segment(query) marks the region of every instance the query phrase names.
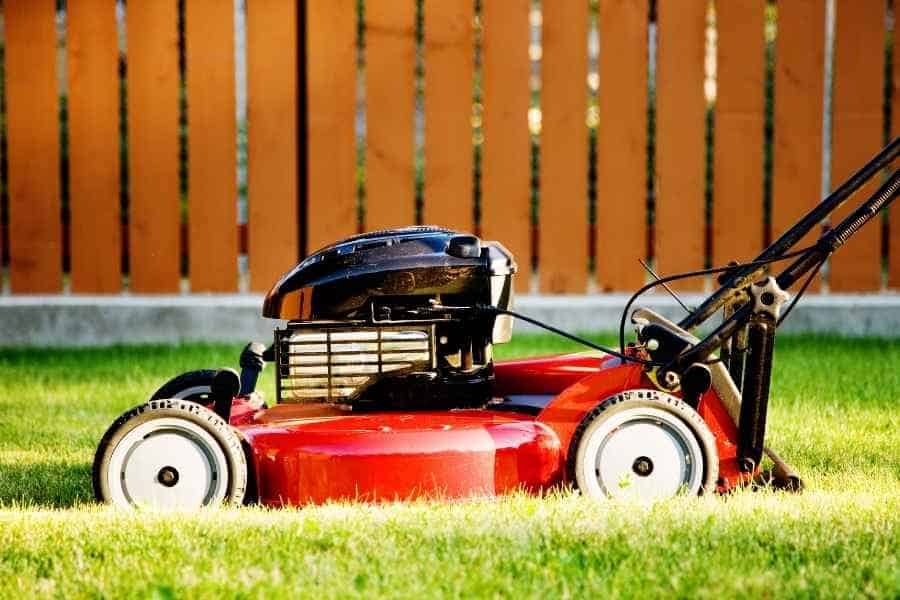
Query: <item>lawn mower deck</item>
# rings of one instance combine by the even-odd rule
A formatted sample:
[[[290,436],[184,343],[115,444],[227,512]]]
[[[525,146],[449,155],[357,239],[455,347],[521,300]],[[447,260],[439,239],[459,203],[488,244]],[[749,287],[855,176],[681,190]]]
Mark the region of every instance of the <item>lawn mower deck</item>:
[[[512,311],[514,258],[501,244],[438,227],[409,227],[354,236],[312,254],[274,285],[264,301],[263,316],[288,322],[275,331],[273,345],[249,344],[241,355],[241,374],[229,369],[191,371],[164,384],[149,401],[120,416],[101,440],[94,460],[93,481],[97,499],[122,506],[145,505],[172,509],[251,501],[274,507],[340,500],[444,499],[574,487],[589,496],[652,500],[684,493],[725,492],[760,478],[764,454],[775,464],[769,481],[794,491],[803,488],[801,478],[764,443],[775,332],[792,308],[785,290],[802,281],[795,303],[826,259],[893,200],[900,189],[900,172],[894,171],[874,194],[809,248],[791,252],[791,248],[864,183],[894,161],[900,151],[897,138],[751,262],[662,278],[642,288],[624,308],[618,349],[605,348]],[[718,274],[720,287],[677,324],[643,307],[628,313],[635,297],[655,286],[697,274]],[[604,352],[494,362],[493,347],[511,340],[513,319],[524,320]],[[270,409],[255,391],[257,377],[267,363],[275,369],[277,402]],[[701,340],[691,332],[721,310],[722,322]],[[625,344],[626,314],[635,330],[635,341]],[[777,276],[769,273],[773,264],[793,259]]]
[[[453,498],[510,493],[519,490],[538,492],[560,486],[567,481],[567,451],[578,424],[596,407],[596,397],[609,398],[624,390],[652,386],[633,365],[620,365],[616,359],[592,353],[496,363],[496,389],[505,395],[493,399],[485,408],[427,411],[395,411],[357,412],[332,405],[279,404],[269,409],[259,409],[242,397],[235,400],[230,422],[247,444],[257,501],[268,506],[299,505],[336,500],[384,500],[426,498]],[[722,492],[745,480],[736,462],[736,430],[713,391],[701,401],[699,414],[716,434],[716,450],[719,456],[717,487]],[[663,463],[667,453],[648,448],[646,460],[650,470],[639,482],[659,487],[659,495],[671,493],[682,483],[678,478],[652,476],[654,462]]]

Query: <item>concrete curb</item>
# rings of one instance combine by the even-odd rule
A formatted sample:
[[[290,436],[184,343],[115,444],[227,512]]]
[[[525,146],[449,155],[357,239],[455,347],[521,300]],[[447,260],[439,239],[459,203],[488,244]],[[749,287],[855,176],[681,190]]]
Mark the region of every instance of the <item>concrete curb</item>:
[[[194,295],[161,296],[0,296],[0,346],[45,346],[52,347],[97,346],[121,343],[172,343],[194,340],[240,342],[271,339],[273,329],[283,324],[259,317],[262,297],[257,295]],[[809,295],[804,297],[785,324],[785,332],[827,333],[851,336],[900,336],[900,294],[885,293],[868,295]],[[553,296],[527,295],[516,298],[516,310],[568,331],[615,331],[628,296],[622,293],[584,296]],[[640,304],[677,320],[684,312],[669,296],[652,294],[642,298]],[[536,328],[526,323],[516,323],[516,332],[534,332]],[[703,295],[685,295],[684,300],[691,306],[702,301]]]

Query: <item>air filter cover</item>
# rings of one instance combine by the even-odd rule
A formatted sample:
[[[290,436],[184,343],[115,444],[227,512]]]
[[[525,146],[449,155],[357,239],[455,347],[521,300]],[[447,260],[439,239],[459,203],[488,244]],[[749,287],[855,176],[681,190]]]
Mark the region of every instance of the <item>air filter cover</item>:
[[[278,402],[317,402],[350,403],[361,395],[364,390],[383,376],[395,376],[413,372],[434,370],[436,362],[434,348],[435,328],[434,324],[372,327],[333,324],[319,326],[307,325],[276,331],[276,338],[278,373]]]

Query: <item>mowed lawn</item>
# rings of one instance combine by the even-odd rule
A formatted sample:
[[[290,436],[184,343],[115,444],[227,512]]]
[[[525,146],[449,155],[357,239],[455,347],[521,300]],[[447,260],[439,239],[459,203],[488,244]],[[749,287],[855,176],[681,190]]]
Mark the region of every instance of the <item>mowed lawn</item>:
[[[0,350],[0,597],[148,597],[223,596],[269,597],[478,596],[540,597],[629,596],[900,597],[900,340],[783,337],[778,340],[768,442],[804,475],[809,489],[802,495],[747,490],[724,497],[682,498],[650,506],[590,501],[573,494],[442,503],[339,504],[294,510],[249,508],[204,510],[196,514],[125,513],[93,504],[89,466],[98,440],[116,415],[141,402],[168,377],[187,369],[235,365],[239,346],[121,347],[85,350]],[[578,349],[549,337],[523,337],[498,351],[504,357]],[[268,369],[261,384],[270,399],[273,393],[272,371]]]

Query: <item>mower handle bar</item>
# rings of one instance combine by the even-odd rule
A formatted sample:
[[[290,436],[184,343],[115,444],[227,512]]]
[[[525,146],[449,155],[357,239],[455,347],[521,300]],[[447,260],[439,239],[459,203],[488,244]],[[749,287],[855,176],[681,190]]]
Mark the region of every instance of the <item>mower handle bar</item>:
[[[772,259],[783,255],[826,217],[845,202],[851,195],[881,170],[891,164],[900,154],[900,137],[895,138],[867,163],[852,175],[763,251],[753,262]],[[736,290],[746,285],[749,279],[758,274],[759,266],[737,267],[725,277],[720,287],[698,307],[679,322],[679,327],[686,330],[693,329],[708,319],[727,303]],[[865,221],[847,235],[852,235]]]
[[[775,279],[779,288],[787,289],[808,273],[844,244],[847,240],[869,221],[890,205],[900,192],[900,169],[898,169],[880,186],[878,190],[839,224],[822,236],[817,243],[782,271]],[[753,313],[753,303],[745,302],[728,318],[706,337],[697,344],[687,349],[663,369],[679,371],[695,362],[706,360],[710,353],[720,348],[723,343],[748,323]]]

